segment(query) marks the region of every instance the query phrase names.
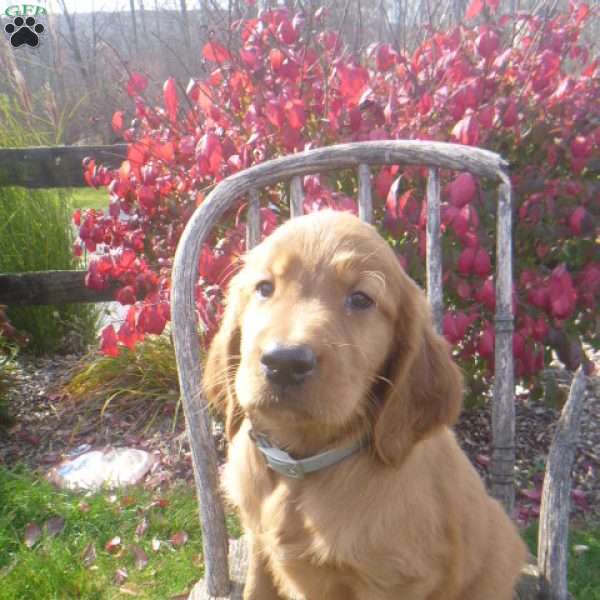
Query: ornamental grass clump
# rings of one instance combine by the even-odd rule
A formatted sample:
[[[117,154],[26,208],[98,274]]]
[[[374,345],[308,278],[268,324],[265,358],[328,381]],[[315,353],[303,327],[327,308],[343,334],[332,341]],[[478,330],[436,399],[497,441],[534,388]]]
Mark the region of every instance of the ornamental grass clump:
[[[127,419],[131,413],[136,430],[141,431],[149,428],[158,416],[166,414],[172,416],[172,427],[175,428],[179,415],[179,391],[174,351],[171,341],[167,335],[149,337],[137,344],[134,350],[125,349],[117,356],[99,356],[95,353],[83,357],[73,368],[67,384],[64,388],[65,399],[62,405],[63,410],[78,410],[86,415],[86,421],[98,421],[108,413],[118,414],[120,419]]]
[[[73,256],[72,249],[74,234],[71,222],[72,206],[70,196],[66,191],[34,190],[11,186],[2,186],[0,181],[0,273],[16,273],[51,270],[73,270],[84,266],[80,259]],[[29,340],[24,349],[38,354],[50,352],[80,350],[93,341],[97,330],[97,310],[91,305],[63,305],[53,306],[11,307],[6,309],[6,314],[12,326]],[[40,144],[44,141],[38,134],[30,133],[14,115],[17,109],[5,97],[0,97],[0,147],[14,147]]]
[[[129,307],[126,320],[116,329],[110,325],[102,333],[102,351],[114,355],[149,333],[160,334],[169,320],[170,273],[176,245],[187,220],[214,185],[228,175],[280,155],[343,142],[390,139],[438,140],[483,147],[498,152],[510,161],[515,205],[515,365],[517,377],[526,385],[546,365],[553,348],[570,370],[587,361],[581,342],[599,343],[594,334],[600,287],[600,256],[595,241],[600,213],[598,169],[600,158],[600,66],[582,42],[582,31],[594,12],[585,4],[570,3],[568,11],[549,18],[525,14],[507,15],[493,14],[497,3],[471,3],[466,24],[444,31],[432,31],[411,53],[384,43],[373,43],[362,55],[354,55],[321,9],[310,15],[279,8],[262,12],[259,17],[234,23],[227,44],[214,37],[200,50],[210,75],[190,80],[184,95],[173,77],[164,83],[162,105],[156,107],[147,96],[148,77],[132,71],[126,87],[134,107],[114,113],[112,125],[128,144],[127,161],[113,171],[87,159],[84,170],[89,185],[106,187],[111,198],[108,211],[75,212],[74,220],[79,229],[78,252],[105,247],[104,253],[89,265],[88,285],[99,290],[113,280],[121,283],[116,299]],[[444,332],[466,370],[481,380],[493,372],[495,287],[494,262],[496,196],[491,182],[477,181],[470,175],[442,172],[443,273],[445,296]],[[380,231],[390,241],[410,275],[423,282],[426,222],[423,168],[386,166],[374,170],[375,218]],[[211,339],[222,310],[223,290],[245,248],[243,202],[202,250],[196,300],[206,343]],[[305,212],[330,207],[356,212],[354,176],[343,173],[336,176],[312,175],[304,178]],[[284,194],[275,188],[262,192],[263,237],[288,216]],[[118,217],[122,210],[130,216],[127,222]]]

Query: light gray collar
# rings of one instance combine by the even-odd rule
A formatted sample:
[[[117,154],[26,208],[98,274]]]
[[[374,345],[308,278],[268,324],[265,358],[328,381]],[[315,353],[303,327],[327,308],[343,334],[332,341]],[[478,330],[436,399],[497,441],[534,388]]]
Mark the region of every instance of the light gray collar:
[[[296,479],[303,479],[306,474],[323,469],[338,463],[350,456],[354,454],[367,444],[365,440],[360,440],[351,445],[333,449],[302,459],[295,459],[286,452],[277,447],[272,445],[265,436],[250,430],[248,435],[255,443],[257,448],[265,457],[270,468],[283,475]]]

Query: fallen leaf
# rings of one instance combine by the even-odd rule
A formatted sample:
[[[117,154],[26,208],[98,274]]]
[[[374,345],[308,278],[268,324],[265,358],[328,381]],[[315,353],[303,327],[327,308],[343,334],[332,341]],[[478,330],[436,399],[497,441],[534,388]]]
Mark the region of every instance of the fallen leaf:
[[[121,539],[119,536],[115,536],[106,543],[105,548],[109,553],[114,554],[120,549],[121,543]]]
[[[151,546],[153,551],[156,552],[160,549],[161,542],[160,541],[160,540],[155,537],[155,538],[152,539]]]
[[[56,516],[51,518],[46,521],[45,526],[46,534],[52,537],[57,535],[63,531],[65,525],[65,521],[63,517],[59,516]]]
[[[118,589],[120,593],[132,596],[136,596],[140,595],[138,589],[131,584],[126,585],[128,586],[122,586]]]
[[[490,461],[490,457],[488,455],[482,454],[478,454],[475,459],[477,463],[481,465],[482,466],[486,467],[488,466]]]
[[[136,499],[132,496],[129,495],[125,496],[121,499],[121,506],[125,508],[133,505],[136,503]]]
[[[79,503],[78,507],[81,512],[85,513],[89,512],[91,508],[89,504],[87,502],[83,502],[83,501]]]
[[[171,543],[176,547],[179,547],[185,544],[188,540],[188,534],[184,531],[180,531],[173,534],[170,539]]]
[[[82,557],[83,563],[85,567],[89,567],[96,561],[97,555],[94,543],[88,543],[83,552]]]
[[[149,561],[148,557],[144,550],[140,547],[136,545],[131,545],[130,550],[134,557],[135,566],[139,571],[145,568]]]
[[[39,525],[35,522],[31,522],[25,527],[24,542],[28,548],[32,548],[37,542],[41,538],[42,531]]]
[[[124,568],[118,568],[116,571],[114,576],[114,580],[117,585],[121,585],[128,578],[128,574],[126,569]]]
[[[148,528],[148,522],[146,518],[147,517],[143,517],[141,521],[138,524],[135,531],[136,538],[139,539],[144,536]]]
[[[527,490],[522,490],[520,491],[521,495],[535,502],[540,502],[541,500],[542,493],[541,489],[529,489]]]

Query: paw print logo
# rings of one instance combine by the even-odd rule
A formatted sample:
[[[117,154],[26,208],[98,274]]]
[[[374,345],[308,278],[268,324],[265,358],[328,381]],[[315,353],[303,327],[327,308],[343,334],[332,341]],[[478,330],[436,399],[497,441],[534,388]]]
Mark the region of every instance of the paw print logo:
[[[14,18],[12,23],[8,23],[4,28],[6,33],[11,35],[10,40],[11,45],[16,48],[26,44],[34,48],[38,46],[39,42],[39,34],[43,33],[45,29],[41,23],[36,24],[36,20],[31,16],[24,19],[20,16]]]

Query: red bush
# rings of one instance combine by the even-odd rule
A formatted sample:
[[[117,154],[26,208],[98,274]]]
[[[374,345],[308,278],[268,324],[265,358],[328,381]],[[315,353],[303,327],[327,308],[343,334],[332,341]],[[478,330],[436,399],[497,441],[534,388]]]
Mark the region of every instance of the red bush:
[[[102,288],[110,278],[123,284],[116,299],[130,306],[127,320],[117,333],[109,328],[103,335],[103,350],[114,354],[118,342],[130,347],[145,333],[160,333],[168,320],[169,278],[175,247],[186,221],[214,183],[241,169],[282,154],[347,141],[390,139],[433,139],[481,146],[500,153],[511,162],[516,205],[515,250],[516,369],[518,377],[536,374],[544,365],[545,349],[553,346],[572,369],[580,360],[579,339],[591,338],[600,290],[600,261],[594,240],[600,210],[598,176],[600,137],[600,69],[579,39],[591,12],[584,3],[547,21],[530,15],[493,16],[497,3],[486,0],[486,23],[433,32],[411,55],[382,43],[373,44],[363,56],[352,56],[336,32],[326,28],[322,11],[318,15],[291,15],[285,8],[265,12],[258,18],[235,23],[232,34],[237,46],[227,48],[215,39],[204,46],[202,56],[212,69],[209,77],[190,81],[184,96],[172,77],[163,86],[163,106],[152,106],[143,95],[148,82],[144,75],[132,72],[126,89],[135,102],[135,117],[126,130],[123,111],[114,114],[112,125],[129,144],[128,157],[119,170],[108,170],[88,160],[84,169],[87,183],[108,188],[111,200],[108,215],[93,211],[75,215],[82,246],[104,253],[90,264],[88,286]],[[479,369],[493,364],[495,201],[494,187],[467,174],[443,174],[444,277],[447,309],[443,329],[462,357]],[[425,226],[423,168],[384,167],[375,172],[376,218],[412,276],[423,282]],[[198,306],[208,341],[220,314],[221,289],[233,271],[234,258],[245,250],[241,210],[229,216],[228,226],[202,249]],[[356,212],[354,175],[342,174],[335,180],[317,175],[305,178],[306,212],[327,206]],[[271,193],[269,207],[262,209],[264,236],[289,214],[276,193]],[[477,16],[484,7],[483,1],[470,3],[470,16]]]

